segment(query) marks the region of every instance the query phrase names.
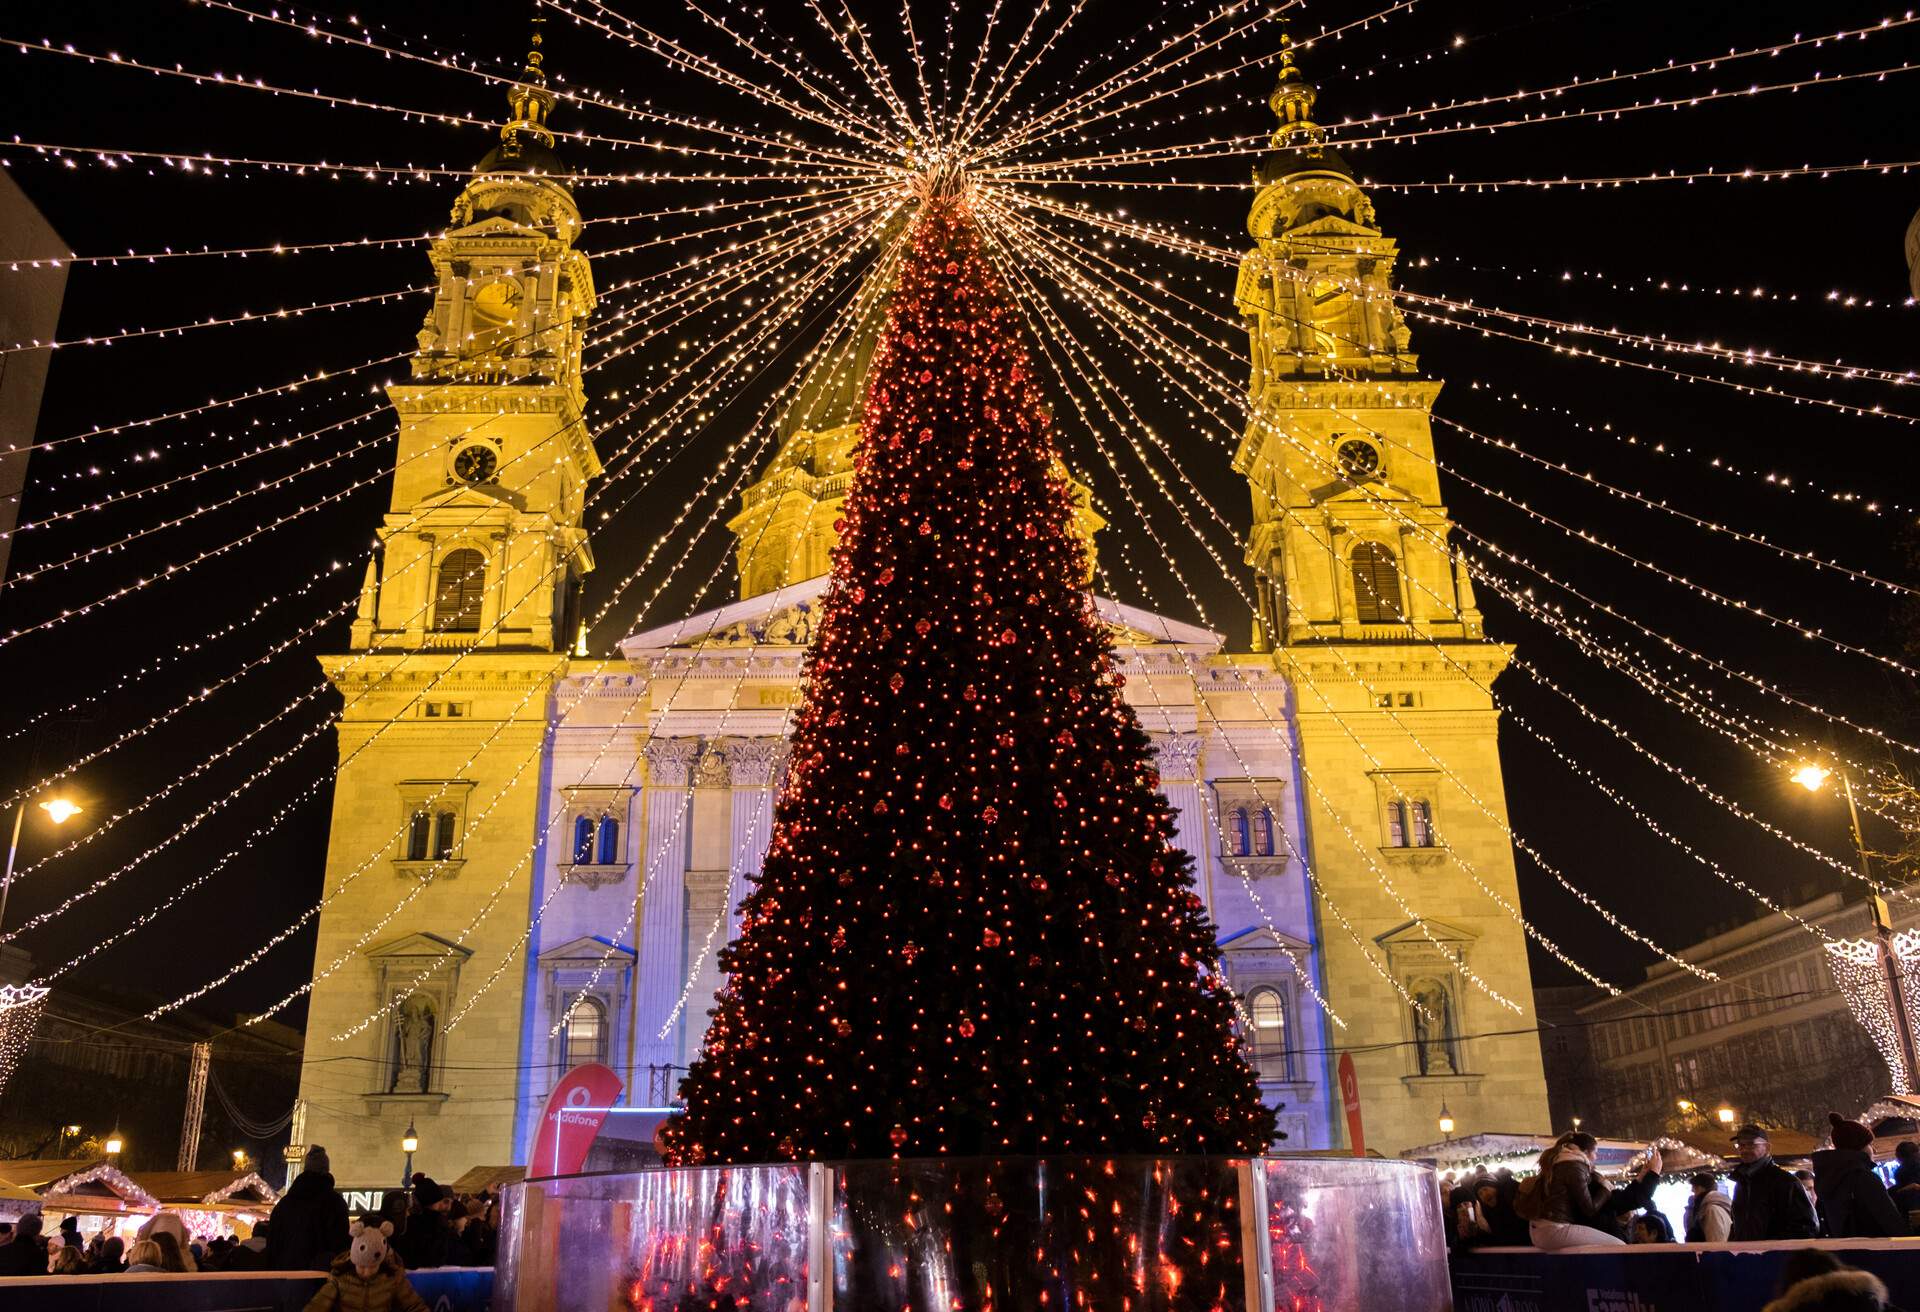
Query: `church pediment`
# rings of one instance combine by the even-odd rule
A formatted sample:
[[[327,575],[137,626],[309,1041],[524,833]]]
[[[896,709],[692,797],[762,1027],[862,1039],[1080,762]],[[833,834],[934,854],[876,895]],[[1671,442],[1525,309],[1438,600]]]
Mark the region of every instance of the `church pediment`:
[[[410,957],[449,957],[461,964],[471,957],[473,951],[453,941],[432,933],[417,932],[375,946],[366,950],[367,957],[382,959]]]
[[[819,618],[821,601],[830,577],[822,575],[630,636],[620,646],[631,660],[646,654],[687,647],[803,647],[811,644]],[[1112,629],[1116,645],[1122,648],[1176,647],[1206,653],[1218,652],[1223,644],[1222,636],[1207,629],[1096,595],[1093,599],[1096,614]]]
[[[447,238],[455,240],[470,239],[491,239],[508,238],[541,241],[546,240],[546,234],[536,228],[520,224],[503,215],[495,214],[479,221],[451,231],[446,234]]]
[[[1479,934],[1431,918],[1425,918],[1421,921],[1408,921],[1396,928],[1376,937],[1375,941],[1383,947],[1420,945],[1431,947],[1436,939],[1440,944],[1467,946],[1477,941]]]
[[[1337,214],[1327,213],[1289,230],[1288,236],[1291,240],[1306,237],[1345,237],[1379,240],[1379,232]]]
[[[634,948],[600,936],[589,935],[577,938],[542,952],[539,957],[541,965],[550,966],[574,961],[596,963],[604,959],[631,963],[638,958]]]
[[[1303,960],[1312,953],[1312,945],[1305,940],[1288,934],[1280,933],[1265,925],[1256,925],[1221,934],[1217,940],[1218,946],[1226,953],[1245,953],[1263,951],[1288,951]]]
[[[435,510],[453,510],[519,512],[526,508],[526,500],[524,496],[495,485],[478,485],[456,484],[421,500],[414,506],[414,514]]]

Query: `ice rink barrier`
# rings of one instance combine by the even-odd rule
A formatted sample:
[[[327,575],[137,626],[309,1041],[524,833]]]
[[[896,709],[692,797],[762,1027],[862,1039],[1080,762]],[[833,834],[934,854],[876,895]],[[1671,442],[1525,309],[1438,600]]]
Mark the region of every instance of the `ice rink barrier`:
[[[664,1169],[529,1181],[506,1190],[494,1302],[500,1312],[675,1312],[689,1306],[735,1312],[1027,1312],[1040,1309],[1158,1312],[1219,1308],[1232,1312],[1444,1312],[1452,1306],[1437,1187],[1432,1169],[1408,1162],[1303,1155],[1254,1158],[1142,1157],[948,1158]]]

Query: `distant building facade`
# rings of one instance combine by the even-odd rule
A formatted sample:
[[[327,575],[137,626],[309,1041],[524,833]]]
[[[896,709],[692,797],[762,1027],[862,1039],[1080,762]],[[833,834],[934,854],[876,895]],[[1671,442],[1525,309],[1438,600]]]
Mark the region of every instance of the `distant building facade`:
[[[230,1165],[232,1150],[241,1149],[277,1184],[297,1083],[302,1045],[300,1032],[272,1021],[239,1028],[240,1017],[218,1018],[181,1010],[158,1022],[143,1017],[156,998],[56,985],[22,1061],[0,1098],[0,1159],[69,1157],[118,1128],[127,1144],[119,1165],[131,1171],[171,1171],[176,1167],[188,1087],[191,1045],[212,1043],[211,1080],[206,1096],[197,1168]],[[0,950],[0,982],[15,982],[30,975],[31,963],[20,953]]]
[[[1663,1132],[1684,1098],[1712,1115],[1724,1104],[1746,1119],[1822,1133],[1829,1110],[1855,1116],[1889,1091],[1890,1072],[1866,1031],[1852,1015],[1831,972],[1823,941],[1782,914],[1772,913],[1680,950],[1677,955],[1720,978],[1712,983],[1665,961],[1648,968],[1646,980],[1615,998],[1594,989],[1542,989],[1535,1002],[1547,1029],[1542,1040],[1555,1127],[1565,1129],[1576,1116],[1591,1133],[1644,1138]],[[1874,934],[1869,906],[1835,891],[1790,909],[1792,915],[1835,939],[1867,938]],[[1894,912],[1897,930],[1920,922],[1920,911],[1905,906]]]
[[[0,343],[51,342],[56,335],[71,254],[58,234],[8,174],[0,170],[0,268],[7,275],[0,278]],[[52,350],[48,348],[0,353],[0,490],[0,581],[7,577],[11,544]]]

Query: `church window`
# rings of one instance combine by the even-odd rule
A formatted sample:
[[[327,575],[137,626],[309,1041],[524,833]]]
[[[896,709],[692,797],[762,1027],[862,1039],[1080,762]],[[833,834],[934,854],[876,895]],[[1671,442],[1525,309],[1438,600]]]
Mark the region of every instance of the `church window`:
[[[1283,1080],[1290,1078],[1290,1060],[1286,1044],[1286,1020],[1284,1003],[1279,991],[1263,986],[1254,990],[1247,997],[1248,1012],[1252,1023],[1252,1044],[1254,1063],[1258,1074],[1262,1079]]]
[[[1403,618],[1400,594],[1400,578],[1395,556],[1391,549],[1379,543],[1361,542],[1350,553],[1357,617],[1360,623],[1399,623]]]
[[[1274,854],[1274,819],[1270,808],[1261,807],[1252,816],[1252,854],[1258,856],[1270,856]]]
[[[1227,838],[1229,855],[1238,856],[1246,856],[1250,854],[1250,822],[1247,810],[1243,807],[1236,807],[1230,812]]]
[[[442,810],[435,815],[433,859],[437,861],[449,859],[457,846],[459,818],[455,812]]]
[[[424,810],[416,810],[410,814],[408,826],[407,855],[406,859],[412,861],[423,861],[428,859],[432,823],[430,814]]]
[[[1430,802],[1424,799],[1400,797],[1388,802],[1386,808],[1388,846],[1396,848],[1431,847],[1436,844]]]
[[[573,836],[572,858],[573,864],[587,864],[592,862],[594,849],[594,835],[592,819],[583,815],[575,818]]]
[[[617,863],[619,848],[619,824],[612,816],[601,816],[597,829],[597,844],[596,861],[602,865],[611,865]]]
[[[587,996],[576,999],[565,1027],[565,1059],[568,1069],[584,1064],[603,1064],[607,1055],[607,1026],[605,1005],[598,998]]]
[[[1432,847],[1435,842],[1430,803],[1422,799],[1416,799],[1409,803],[1410,835],[1411,845],[1418,847]]]
[[[486,571],[485,556],[473,548],[461,548],[447,554],[442,560],[437,577],[433,626],[436,632],[479,632]]]

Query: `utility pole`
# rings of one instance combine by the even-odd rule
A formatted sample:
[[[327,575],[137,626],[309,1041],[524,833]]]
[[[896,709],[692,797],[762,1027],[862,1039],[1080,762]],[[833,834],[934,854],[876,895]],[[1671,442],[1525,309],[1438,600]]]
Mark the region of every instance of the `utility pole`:
[[[192,1044],[186,1103],[183,1119],[176,1170],[186,1172],[195,1170],[204,1114],[204,1107],[209,1075],[211,1051],[210,1041]]]

